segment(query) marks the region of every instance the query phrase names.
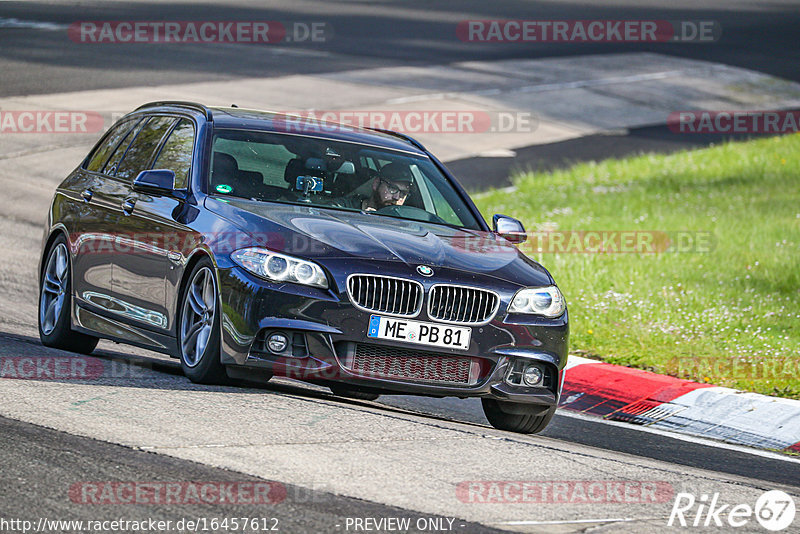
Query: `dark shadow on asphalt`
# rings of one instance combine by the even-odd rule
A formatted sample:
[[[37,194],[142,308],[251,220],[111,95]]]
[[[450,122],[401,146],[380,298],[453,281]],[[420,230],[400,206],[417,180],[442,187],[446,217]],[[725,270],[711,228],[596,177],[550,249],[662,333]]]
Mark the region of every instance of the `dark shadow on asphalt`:
[[[101,350],[89,356],[107,364],[113,362],[141,369],[147,376],[126,374],[89,380],[70,380],[48,379],[48,382],[78,383],[149,389],[209,391],[236,394],[268,394],[289,395],[312,404],[316,401],[336,402],[346,409],[371,408],[387,416],[403,419],[410,415],[423,420],[428,424],[453,430],[452,422],[479,432],[489,428],[477,402],[473,408],[460,399],[385,395],[375,402],[336,397],[320,386],[280,379],[261,384],[248,382],[233,386],[209,386],[194,384],[183,377],[178,363],[113,351]],[[798,487],[797,465],[736,450],[725,449],[638,430],[587,419],[557,415],[539,437],[649,458],[678,465],[682,465]],[[82,355],[48,348],[41,345],[38,339],[28,336],[0,332],[0,357],[27,356],[35,357],[48,356],[82,357]],[[501,435],[510,440],[530,444],[530,437],[491,429],[492,435]],[[536,445],[548,446],[537,439]]]
[[[4,467],[0,474],[0,507],[15,512],[17,516],[35,520],[39,517],[57,518],[61,520],[141,520],[148,517],[175,522],[186,519],[206,518],[208,526],[211,518],[242,518],[265,517],[277,518],[277,522],[258,523],[259,531],[274,527],[283,532],[332,532],[339,530],[347,517],[402,517],[411,519],[411,531],[420,532],[415,528],[417,519],[438,516],[323,491],[326,485],[318,484],[316,489],[278,483],[230,470],[226,470],[161,454],[151,453],[0,417],[0,448],[4,455]],[[176,483],[185,485],[244,484],[244,492],[251,483],[270,483],[269,497],[276,502],[259,503],[245,492],[241,499],[209,494],[212,502],[202,501],[188,492],[176,498],[186,502],[157,502],[159,493],[151,488],[136,492],[135,499],[120,497],[121,493],[97,491],[115,483],[141,484]],[[488,526],[456,520],[453,529],[462,532],[501,532]],[[256,531],[237,527],[229,531]],[[85,486],[93,487],[94,491],[83,492]],[[211,529],[222,533],[228,529]],[[400,486],[398,492],[406,491]]]
[[[631,52],[652,52],[743,67],[793,80],[800,80],[796,66],[800,61],[800,50],[797,46],[800,12],[794,4],[766,4],[734,6],[712,0],[703,0],[678,8],[665,7],[659,0],[627,0],[624,4],[606,5],[594,2],[510,1],[487,2],[470,0],[432,9],[428,1],[418,0],[400,3],[365,3],[354,10],[352,4],[323,3],[313,15],[288,3],[281,6],[273,3],[256,8],[221,2],[213,4],[172,4],[160,2],[132,2],[116,4],[62,5],[45,2],[0,2],[0,17],[68,24],[81,21],[188,21],[277,21],[285,24],[324,22],[333,29],[325,43],[291,42],[278,45],[286,52],[275,53],[275,45],[191,44],[99,44],[71,42],[65,29],[55,30],[8,28],[0,29],[0,59],[7,63],[12,75],[4,78],[2,92],[5,96],[91,89],[160,85],[236,77],[264,77],[293,74],[330,72],[395,65],[432,65],[463,61],[558,57]],[[477,43],[460,41],[455,30],[460,19],[611,20],[702,20],[718,22],[723,31],[718,43]],[[75,70],[73,75],[64,75],[64,67]],[[43,83],[29,83],[40,76]]]
[[[727,142],[767,137],[763,135],[741,134],[681,134],[673,132],[665,125],[631,129],[625,132],[592,135],[564,141],[526,147],[515,150],[516,156],[504,158],[471,157],[446,163],[447,167],[468,191],[475,192],[512,185],[512,175],[528,172],[542,173],[570,167],[576,164],[613,158],[621,158],[650,153],[667,154],[689,149],[703,148]]]

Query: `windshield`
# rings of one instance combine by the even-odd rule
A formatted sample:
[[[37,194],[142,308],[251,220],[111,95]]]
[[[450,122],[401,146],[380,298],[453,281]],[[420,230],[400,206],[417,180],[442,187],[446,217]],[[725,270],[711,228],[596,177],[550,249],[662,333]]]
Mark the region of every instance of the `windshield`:
[[[261,201],[286,203],[355,211],[480,230],[480,226],[470,210],[446,178],[427,157],[364,145],[315,138],[231,129],[219,129],[214,133],[209,190],[210,194],[238,197]]]

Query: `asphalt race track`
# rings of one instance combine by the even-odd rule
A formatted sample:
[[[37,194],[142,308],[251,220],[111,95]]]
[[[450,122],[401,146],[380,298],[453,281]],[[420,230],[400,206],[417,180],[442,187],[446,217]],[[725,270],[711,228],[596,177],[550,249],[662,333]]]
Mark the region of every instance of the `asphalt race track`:
[[[259,518],[283,532],[400,532],[390,524],[363,521],[407,517],[410,531],[439,532],[609,532],[688,531],[667,524],[676,494],[714,495],[724,504],[754,503],[766,490],[784,490],[800,502],[800,459],[560,413],[541,436],[521,436],[491,429],[474,400],[387,396],[373,403],[336,398],[327,389],[278,379],[261,386],[212,387],[196,386],[183,377],[176,360],[103,341],[91,359],[41,347],[36,330],[37,270],[44,217],[55,186],[86,152],[86,142],[28,138],[21,144],[0,135],[0,250],[5,251],[0,279],[0,357],[78,361],[101,372],[89,378],[0,379],[0,532],[22,532],[1,520],[101,520],[154,518],[173,521],[218,518]],[[465,18],[618,19],[704,19],[720,21],[724,40],[715,44],[664,45],[658,53],[735,65],[798,81],[800,6],[797,2],[682,2],[664,8],[660,2],[468,2],[457,4],[442,2],[308,2],[160,3],[150,2],[104,3],[0,2],[0,97],[223,80],[235,85],[237,78],[332,72],[358,68],[654,50],[653,45],[542,45],[534,49],[511,45],[465,45],[453,37],[453,26]],[[333,27],[331,43],[253,51],[242,45],[175,45],[165,53],[149,44],[124,47],[64,44],[63,28],[77,20],[323,20]],[[664,491],[620,501],[588,502],[579,498],[521,503],[508,498],[488,504],[459,493],[460,484],[478,481],[566,481],[574,488],[597,480],[639,490],[652,483]],[[265,484],[277,492],[274,502],[255,502],[243,496],[231,502],[153,502],[143,495],[130,502],[116,495],[99,504],[90,495],[104,484],[197,484],[204,483]],[[519,153],[547,169],[574,160],[598,157],[598,144],[584,137],[547,153],[539,146]],[[674,140],[647,129],[631,132],[605,145],[617,155],[638,150],[673,150]],[[477,158],[454,163],[451,167],[483,165],[501,181],[508,166]],[[754,519],[736,532],[765,532]],[[101,531],[61,526],[47,532]],[[54,29],[19,21],[50,23]]]
[[[158,2],[103,2],[81,3],[78,9],[75,2],[2,2],[0,17],[68,25],[75,21],[112,20],[227,20],[324,21],[332,26],[333,37],[325,43],[294,43],[290,50],[244,53],[246,45],[207,46],[177,45],[167,54],[154,54],[147,43],[123,47],[83,45],[66,47],[58,30],[5,29],[1,35],[0,68],[4,74],[0,96],[99,88],[153,85],[243,77],[338,71],[357,67],[440,64],[457,61],[547,57],[633,51],[655,51],[749,68],[791,80],[800,80],[796,66],[800,61],[797,39],[800,12],[795,1],[726,2],[707,0],[666,3],[655,0],[548,2],[465,0],[455,7],[446,2],[344,2],[333,4],[321,0],[304,2],[243,0],[228,3]],[[723,31],[719,43],[669,44],[621,43],[544,43],[531,47],[519,44],[463,43],[455,37],[455,24],[464,19],[504,19],[707,20],[719,22]]]

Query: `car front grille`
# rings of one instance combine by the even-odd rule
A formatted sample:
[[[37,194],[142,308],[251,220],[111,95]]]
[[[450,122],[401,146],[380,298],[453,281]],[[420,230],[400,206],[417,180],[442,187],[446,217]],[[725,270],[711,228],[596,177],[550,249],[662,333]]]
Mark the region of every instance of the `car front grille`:
[[[459,356],[368,344],[356,344],[355,351],[344,361],[345,367],[355,374],[367,377],[393,379],[399,380],[460,385],[468,385],[476,383],[482,373],[479,358]]]
[[[421,311],[424,290],[421,284],[412,280],[376,275],[357,274],[348,278],[347,289],[351,301],[359,307],[368,311],[388,314],[392,315],[413,317]]]
[[[489,322],[496,314],[499,304],[499,298],[495,293],[481,289],[462,286],[438,284],[431,289],[428,301],[428,314],[430,318],[441,321],[462,324],[480,324]]]

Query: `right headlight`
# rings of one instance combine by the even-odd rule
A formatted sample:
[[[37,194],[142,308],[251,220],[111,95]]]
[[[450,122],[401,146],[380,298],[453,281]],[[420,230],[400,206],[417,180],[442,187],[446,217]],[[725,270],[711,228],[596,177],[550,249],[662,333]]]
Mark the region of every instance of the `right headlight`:
[[[326,289],[329,287],[326,275],[320,266],[312,262],[272,251],[261,247],[250,247],[235,251],[231,255],[231,259],[246,270],[260,277],[277,282],[284,281]]]
[[[512,300],[508,310],[509,313],[531,314],[540,315],[553,318],[559,316],[564,313],[566,306],[564,298],[556,286],[548,286],[537,288],[528,288],[518,291]]]

